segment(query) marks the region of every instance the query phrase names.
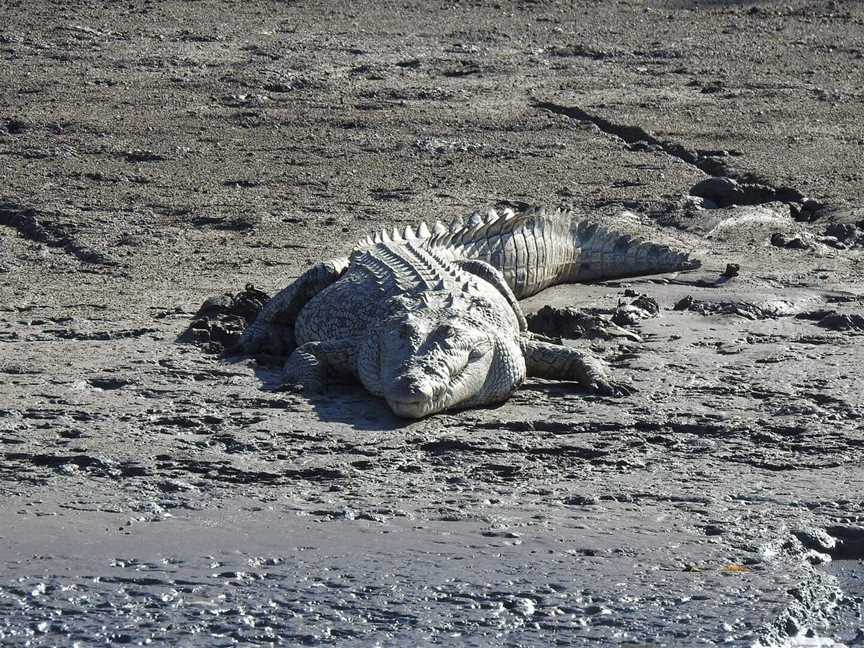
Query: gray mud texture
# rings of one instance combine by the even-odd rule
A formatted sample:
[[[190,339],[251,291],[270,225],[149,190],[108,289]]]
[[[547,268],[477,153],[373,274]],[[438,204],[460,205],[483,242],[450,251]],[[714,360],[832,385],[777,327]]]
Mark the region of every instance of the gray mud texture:
[[[864,294],[864,89],[864,5],[856,1],[635,0],[616,2],[14,2],[0,3],[0,644],[11,646],[143,644],[166,646],[296,645],[395,646],[862,646]],[[616,399],[589,396],[574,385],[531,380],[501,407],[460,412],[407,423],[355,385],[334,385],[316,400],[278,391],[278,368],[249,359],[228,362],[203,344],[178,343],[204,300],[253,287],[271,295],[313,262],[342,254],[367,231],[466,213],[502,201],[572,206],[618,227],[693,249],[704,263],[698,272],[549,290],[524,304],[533,313],[548,305],[592,324],[561,336],[604,357],[632,394]]]

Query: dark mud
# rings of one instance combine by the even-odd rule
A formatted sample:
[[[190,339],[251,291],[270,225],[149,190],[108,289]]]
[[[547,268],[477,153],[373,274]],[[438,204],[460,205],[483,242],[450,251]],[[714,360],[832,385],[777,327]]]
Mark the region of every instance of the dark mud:
[[[428,4],[215,2],[12,4],[0,31],[0,177],[0,643],[15,645],[150,643],[157,645],[657,645],[857,645],[862,619],[858,531],[864,521],[862,358],[861,157],[864,134],[859,85],[864,15],[856,2],[729,2]],[[689,248],[704,261],[701,272],[551,289],[524,304],[533,315],[552,305],[549,334],[592,349],[632,391],[626,398],[591,397],[574,384],[530,381],[502,406],[407,423],[355,385],[335,384],[314,400],[279,391],[278,365],[222,356],[261,302],[314,262],[342,254],[367,231],[454,216],[499,201],[573,206],[625,232]]]

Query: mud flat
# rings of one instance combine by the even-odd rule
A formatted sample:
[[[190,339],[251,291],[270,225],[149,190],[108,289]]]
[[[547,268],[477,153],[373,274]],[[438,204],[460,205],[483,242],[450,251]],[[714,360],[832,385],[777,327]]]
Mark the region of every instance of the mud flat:
[[[232,3],[7,3],[0,35],[0,277],[0,644],[143,643],[170,645],[302,644],[307,645],[859,645],[863,623],[860,561],[864,555],[862,344],[864,317],[861,64],[864,53],[864,11],[857,2],[657,2],[608,3]],[[554,289],[527,301],[527,310],[573,308],[599,326],[573,329],[565,343],[591,346],[634,391],[625,398],[590,397],[573,385],[531,381],[501,407],[448,414],[408,424],[354,385],[337,385],[314,401],[277,391],[278,369],[249,359],[228,363],[200,346],[176,343],[205,298],[254,286],[271,294],[315,260],[330,258],[375,228],[451,217],[500,201],[571,206],[632,232],[677,241],[703,258],[700,272]],[[641,296],[657,304],[647,318],[616,315]]]

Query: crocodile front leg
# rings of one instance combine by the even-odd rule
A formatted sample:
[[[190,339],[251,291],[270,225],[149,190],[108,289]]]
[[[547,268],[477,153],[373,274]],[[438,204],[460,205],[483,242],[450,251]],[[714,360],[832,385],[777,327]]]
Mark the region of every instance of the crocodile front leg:
[[[283,389],[307,393],[317,393],[322,391],[330,374],[353,374],[356,361],[356,355],[360,342],[354,337],[328,341],[316,341],[305,343],[292,352],[285,364],[283,374]]]
[[[626,396],[632,391],[626,386],[612,382],[609,378],[606,363],[593,355],[567,346],[552,344],[533,339],[530,335],[522,335],[519,341],[525,359],[528,376],[550,379],[574,380],[591,392],[609,396]]]
[[[338,258],[329,261],[318,263],[277,294],[266,304],[250,327],[245,331],[238,342],[237,349],[246,354],[252,354],[264,351],[280,356],[295,348],[293,327],[295,319],[304,305],[316,295],[340,278],[350,264],[347,258]]]

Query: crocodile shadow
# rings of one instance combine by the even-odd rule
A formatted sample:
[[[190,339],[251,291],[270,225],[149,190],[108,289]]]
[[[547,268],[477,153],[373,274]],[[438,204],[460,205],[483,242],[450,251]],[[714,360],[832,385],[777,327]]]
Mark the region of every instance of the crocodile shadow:
[[[306,400],[312,407],[321,421],[345,424],[356,430],[367,431],[391,431],[404,428],[416,421],[398,417],[391,411],[384,400],[371,395],[358,383],[347,380],[332,380],[323,393],[311,395],[301,395],[282,390],[280,365],[261,363],[254,370],[263,391],[288,395],[301,401]],[[244,358],[233,356],[224,359],[230,363],[238,362]]]

